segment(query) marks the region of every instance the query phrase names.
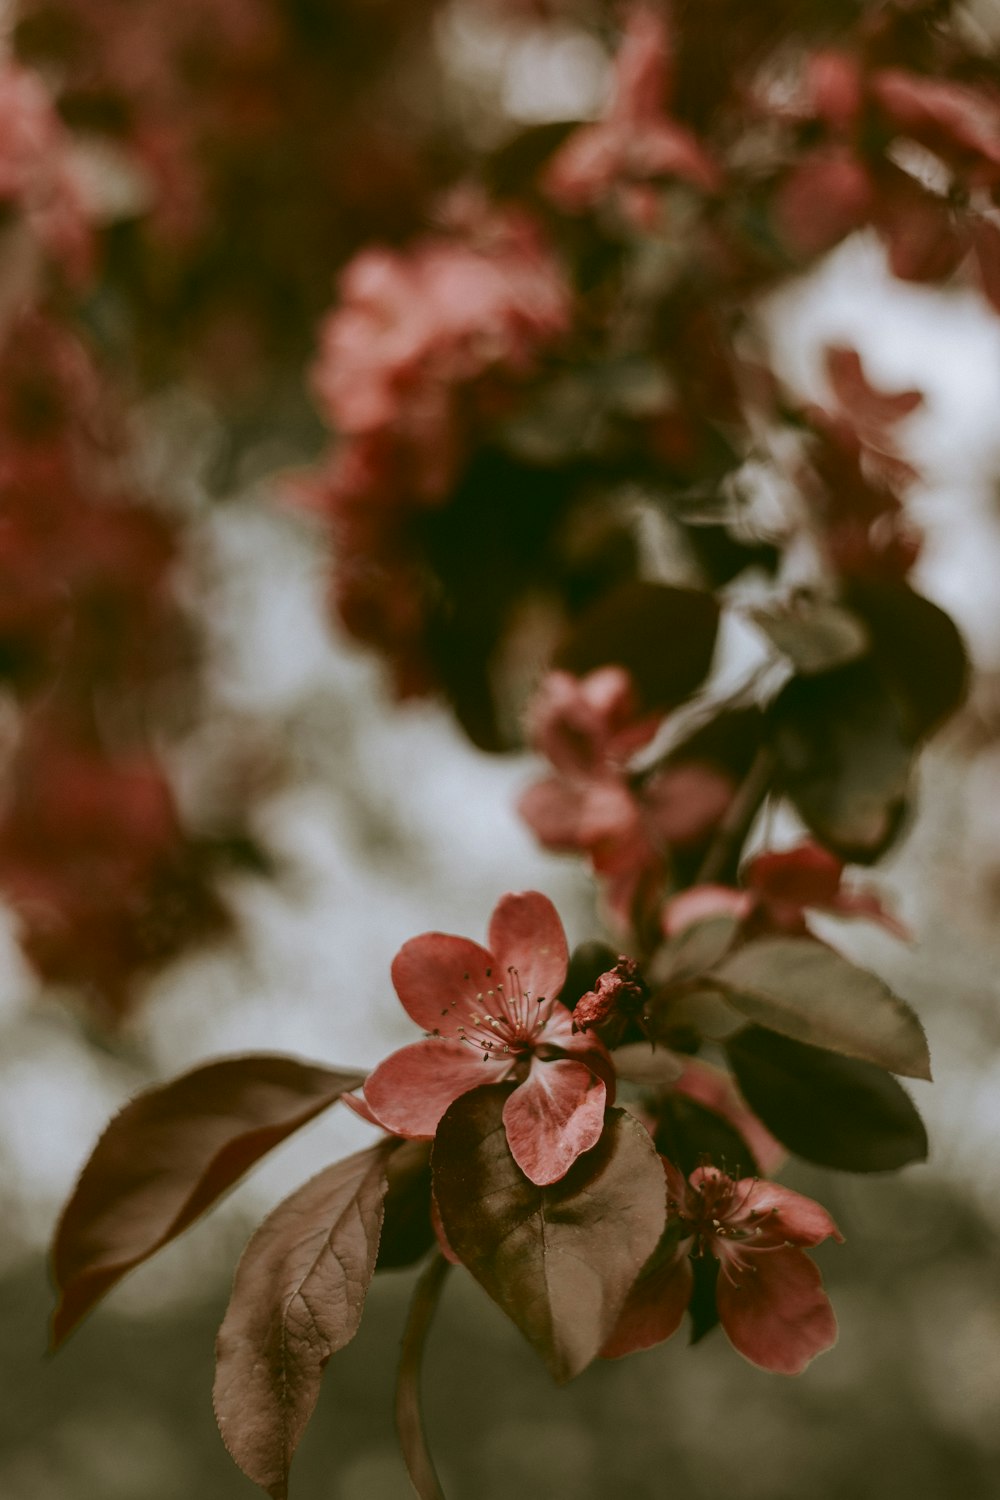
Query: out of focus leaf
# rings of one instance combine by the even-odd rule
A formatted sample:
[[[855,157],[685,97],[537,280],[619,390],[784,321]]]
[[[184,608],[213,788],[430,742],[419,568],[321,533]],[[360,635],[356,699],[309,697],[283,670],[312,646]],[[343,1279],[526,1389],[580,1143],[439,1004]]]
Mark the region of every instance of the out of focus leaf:
[[[609,1337],[631,1286],[661,1237],[666,1217],[666,1183],[652,1142],[640,1123],[621,1109],[610,1110],[600,1143],[577,1160],[565,1177],[549,1187],[537,1187],[524,1176],[510,1154],[501,1116],[508,1089],[496,1085],[475,1089],[454,1102],[439,1125],[433,1152],[434,1191],[446,1236],[455,1253],[536,1348],[556,1380],[566,1381],[585,1369]]]
[[[727,914],[721,914],[691,924],[659,948],[651,976],[656,982],[665,985],[690,979],[703,973],[721,960],[732,945],[741,925],[740,918]]]
[[[799,1156],[820,1165],[853,1172],[889,1171],[926,1158],[928,1145],[925,1127],[908,1094],[893,1077],[877,1066],[798,1042],[754,1025],[728,1040],[727,1054],[744,1096],[774,1135]]]
[[[218,1335],[216,1375],[213,1396],[217,1421],[226,1446],[239,1467],[275,1500],[286,1500],[290,1465],[317,1400],[322,1372],[331,1355],[348,1343],[357,1331],[377,1255],[386,1187],[386,1164],[396,1144],[387,1140],[325,1169],[277,1206],[251,1238],[237,1268],[231,1300]]]
[[[855,614],[832,601],[802,596],[783,604],[755,608],[750,611],[752,620],[765,634],[776,648],[789,658],[799,673],[808,676],[842,666],[863,656],[869,647],[869,633]]]
[[[769,738],[777,762],[779,784],[815,836],[847,862],[872,863],[893,843],[907,810],[913,748],[897,707],[871,661],[867,659],[814,677],[795,676],[778,695],[767,713]]]
[[[930,1065],[925,1035],[916,1014],[876,976],[854,965],[818,941],[800,938],[767,938],[748,944],[723,962],[712,974],[733,1006],[751,1021],[799,1041],[854,1057],[907,1076],[930,1079]]]
[[[635,1042],[616,1049],[612,1055],[618,1078],[632,1083],[655,1087],[665,1087],[676,1081],[684,1071],[685,1058],[661,1046],[653,1047],[647,1042]]]
[[[701,685],[711,666],[719,620],[719,606],[713,595],[705,591],[674,587],[635,579],[621,584],[607,593],[583,615],[555,657],[557,666],[581,676],[607,664],[618,664],[630,671],[645,709],[670,708],[685,700]]]
[[[129,1271],[182,1232],[233,1185],[263,1155],[363,1081],[365,1074],[327,1069],[282,1056],[250,1055],[213,1062],[139,1095],[115,1117],[100,1138],[63,1213],[53,1245],[53,1276],[61,1298],[53,1320],[53,1346],[58,1345],[98,1300]]]
[[[906,732],[916,741],[930,734],[958,708],[966,695],[969,675],[969,664],[963,640],[951,616],[902,582],[857,580],[850,586],[849,602],[866,623],[872,640],[872,661],[883,676],[898,705]]]

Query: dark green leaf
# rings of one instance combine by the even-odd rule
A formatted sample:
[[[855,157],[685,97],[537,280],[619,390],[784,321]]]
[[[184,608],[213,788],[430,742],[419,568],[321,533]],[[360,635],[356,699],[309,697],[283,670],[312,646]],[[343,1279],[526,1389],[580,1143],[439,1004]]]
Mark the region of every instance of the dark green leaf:
[[[581,676],[609,663],[624,666],[632,676],[645,709],[669,708],[681,703],[701,685],[711,666],[719,620],[719,604],[708,591],[680,588],[644,581],[629,581],[608,592],[579,621],[556,657],[557,666]]]
[[[610,1336],[630,1288],[661,1237],[666,1217],[665,1182],[653,1143],[639,1122],[622,1110],[610,1110],[599,1145],[581,1156],[563,1179],[548,1187],[535,1187],[518,1168],[508,1148],[501,1114],[509,1089],[497,1085],[478,1088],[455,1101],[439,1125],[433,1151],[434,1191],[449,1244],[465,1265],[532,1343],[558,1382],[572,1378],[589,1364]]]
[[[848,862],[872,863],[893,843],[907,813],[913,746],[896,703],[869,659],[817,676],[792,678],[768,710],[768,735],[776,759],[779,790],[786,793],[815,837]]]
[[[853,1172],[889,1171],[926,1158],[928,1146],[925,1128],[909,1096],[896,1080],[877,1066],[803,1044],[759,1027],[750,1027],[730,1040],[726,1050],[743,1095],[764,1123],[791,1152],[820,1165]]]
[[[876,976],[853,965],[823,944],[807,938],[767,938],[749,944],[725,960],[711,977],[723,987],[730,1003],[751,1021],[799,1041],[874,1063],[891,1071],[918,1078],[930,1078],[930,1065],[925,1035],[916,1014]]]
[[[969,665],[963,640],[951,616],[902,582],[857,580],[849,590],[850,602],[867,624],[872,640],[872,659],[899,705],[904,725],[914,740],[923,739],[948,718],[963,701],[968,687]]]

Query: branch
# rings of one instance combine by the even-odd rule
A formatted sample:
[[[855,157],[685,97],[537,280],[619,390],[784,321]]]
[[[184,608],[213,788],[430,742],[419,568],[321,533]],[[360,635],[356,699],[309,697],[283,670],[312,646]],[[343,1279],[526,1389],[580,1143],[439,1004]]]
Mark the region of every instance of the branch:
[[[403,1337],[396,1390],[395,1413],[397,1432],[408,1473],[419,1500],[445,1500],[430,1454],[423,1425],[420,1400],[420,1368],[424,1345],[450,1265],[438,1251],[417,1282]]]
[[[774,757],[769,748],[761,747],[720,824],[698,872],[694,884],[699,885],[713,883],[723,876],[734,855],[738,854],[756,816],[770,790],[774,769]]]

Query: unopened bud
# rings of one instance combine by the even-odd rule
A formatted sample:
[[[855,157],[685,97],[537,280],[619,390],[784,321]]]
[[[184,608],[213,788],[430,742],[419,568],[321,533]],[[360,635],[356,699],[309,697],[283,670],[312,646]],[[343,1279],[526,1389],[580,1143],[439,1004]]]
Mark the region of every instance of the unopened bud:
[[[580,998],[573,1011],[573,1027],[576,1032],[600,1026],[613,1015],[632,1016],[642,1009],[647,993],[634,960],[621,955],[613,968],[600,975],[593,990],[589,991]]]

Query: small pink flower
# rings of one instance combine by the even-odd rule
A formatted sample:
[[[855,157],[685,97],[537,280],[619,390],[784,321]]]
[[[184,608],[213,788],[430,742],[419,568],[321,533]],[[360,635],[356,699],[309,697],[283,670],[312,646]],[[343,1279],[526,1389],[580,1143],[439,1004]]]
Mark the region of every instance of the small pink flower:
[[[721,183],[718,167],[691,131],[666,113],[671,67],[670,44],[661,14],[646,5],[636,5],[629,11],[623,42],[616,60],[614,96],[603,120],[576,130],[555,155],[545,174],[544,187],[555,202],[571,212],[587,209],[616,193],[625,217],[638,227],[649,227],[655,214],[655,199],[650,197],[649,184],[659,180],[680,179],[709,194]]]
[[[543,1185],[560,1180],[580,1154],[598,1143],[614,1074],[609,1056],[599,1040],[574,1032],[571,1014],[557,999],[567,976],[568,952],[564,930],[551,901],[536,891],[502,896],[491,918],[487,949],[459,936],[428,932],[405,943],[392,964],[392,980],[405,1011],[430,1035],[388,1057],[369,1077],[364,1090],[367,1108],[388,1131],[410,1138],[431,1138],[452,1101],[480,1084],[517,1081],[502,1114],[510,1150],[530,1181]]]
[[[834,1221],[818,1203],[775,1183],[753,1179],[734,1180],[713,1166],[700,1167],[687,1179],[664,1158],[668,1197],[668,1233],[678,1236],[673,1251],[634,1285],[615,1331],[602,1352],[607,1357],[618,1357],[667,1339],[678,1328],[694,1288],[691,1257],[713,1256],[718,1263],[717,1306],[722,1328],[737,1351],[756,1366],[775,1373],[799,1374],[816,1355],[832,1346],[837,1336],[836,1320],[816,1266],[802,1251],[831,1237],[843,1241]]]
[[[730,803],[734,788],[729,777],[702,762],[677,762],[641,779],[630,774],[629,759],[653,736],[662,716],[641,715],[629,674],[621,667],[607,666],[579,678],[564,672],[549,673],[529,710],[528,725],[533,744],[549,757],[557,772],[528,788],[519,801],[519,811],[543,844],[556,852],[585,852],[603,884],[606,906],[615,923],[624,929],[655,908],[673,848],[691,847],[709,836]]]
[[[807,841],[790,850],[760,854],[749,863],[745,875],[746,884],[767,929],[794,935],[807,932],[805,911],[816,910],[844,917],[862,917],[876,922],[895,936],[905,939],[909,936],[907,929],[884,906],[875,892],[843,885],[843,862],[818,844]]]
[[[750,860],[742,873],[745,890],[710,884],[695,886],[669,899],[661,911],[661,927],[668,939],[677,936],[693,923],[727,915],[745,923],[748,936],[765,933],[795,936],[809,933],[806,912],[814,910],[842,917],[857,917],[874,921],[897,938],[908,939],[908,929],[885,907],[876,892],[843,884],[844,862],[818,844],[806,840],[790,850],[765,852]]]

